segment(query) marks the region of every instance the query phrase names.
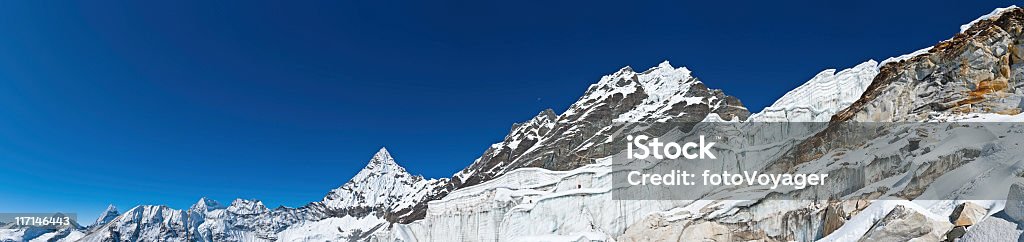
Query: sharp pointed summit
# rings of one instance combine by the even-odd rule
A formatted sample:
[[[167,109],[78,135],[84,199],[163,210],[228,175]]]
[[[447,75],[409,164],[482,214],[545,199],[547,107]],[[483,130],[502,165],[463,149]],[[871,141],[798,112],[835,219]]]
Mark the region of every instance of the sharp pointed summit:
[[[398,165],[397,164],[394,159],[386,148],[387,147],[382,147],[372,158],[370,162],[371,164],[375,163],[390,164]]]
[[[118,211],[115,205],[111,204],[110,203],[106,209],[105,209],[104,213],[111,213],[109,212],[117,213]]]
[[[657,66],[662,67],[673,68],[669,60],[665,60],[658,64],[660,65]]]
[[[330,209],[352,207],[378,207],[389,210],[394,201],[398,201],[400,197],[415,196],[424,196],[415,192],[431,184],[435,184],[440,180],[430,179],[425,179],[421,176],[414,176],[407,172],[405,168],[398,164],[386,148],[381,148],[369,161],[365,167],[346,183],[340,187],[333,190],[327,194],[322,202]]]
[[[95,222],[93,226],[101,226],[116,218],[120,214],[116,207],[112,204],[110,204],[100,215]]]
[[[352,182],[363,180],[376,174],[395,174],[408,176],[408,174],[404,167],[400,166],[391,155],[386,148],[382,147],[368,162],[366,166],[352,179]]]
[[[391,156],[386,147],[382,147],[377,151],[379,152],[375,153],[374,158],[391,158]]]
[[[222,207],[220,203],[214,200],[210,199],[206,197],[201,197],[195,204],[191,206],[190,210],[199,211],[208,211],[220,208]]]

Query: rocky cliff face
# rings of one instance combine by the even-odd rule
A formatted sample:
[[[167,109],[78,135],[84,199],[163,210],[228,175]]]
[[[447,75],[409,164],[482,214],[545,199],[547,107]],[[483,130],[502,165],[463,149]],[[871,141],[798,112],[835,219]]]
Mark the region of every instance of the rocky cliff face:
[[[914,56],[885,64],[862,98],[840,113],[833,120],[838,122],[850,120],[865,121],[915,121],[946,114],[983,113],[1017,114],[1021,109],[1021,92],[1024,51],[1021,47],[1022,11],[1016,7],[997,11],[972,23],[951,39],[941,42]]]

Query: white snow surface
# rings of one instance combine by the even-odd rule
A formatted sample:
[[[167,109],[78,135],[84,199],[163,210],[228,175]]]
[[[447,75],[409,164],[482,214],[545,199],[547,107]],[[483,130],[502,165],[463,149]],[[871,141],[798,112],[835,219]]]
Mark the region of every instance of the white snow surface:
[[[616,201],[611,199],[611,168],[610,159],[603,159],[597,163],[569,171],[554,171],[538,168],[520,168],[497,178],[478,185],[454,191],[443,199],[430,202],[425,219],[374,234],[373,241],[573,241],[583,238],[602,240],[621,233],[628,224],[659,211],[690,203],[686,201]]]
[[[264,213],[270,211],[263,205],[262,201],[256,200],[249,200],[237,198],[226,209],[230,212],[237,214],[244,215],[250,215]]]
[[[610,76],[604,76],[597,86],[623,78],[636,78],[647,96],[640,105],[618,116],[612,122],[636,122],[648,118],[657,119],[670,108],[677,103],[683,102],[688,104],[704,102],[703,97],[689,97],[682,94],[687,92],[691,86],[699,81],[692,76],[692,72],[685,67],[674,68],[667,60],[642,73],[635,73],[630,69],[626,69]],[[637,90],[633,85],[614,89],[609,94],[620,93],[631,93]],[[610,94],[598,95],[605,96]]]
[[[994,9],[993,11],[987,14],[983,15],[976,19],[966,24],[960,26],[960,32],[962,33],[969,29],[973,25],[982,20],[988,20],[992,19],[997,18],[1002,15],[1005,11],[1018,8],[1015,4],[1007,7]]]
[[[341,218],[333,217],[318,221],[296,224],[277,234],[277,241],[293,242],[306,241],[347,241],[351,238],[358,239],[361,232],[367,232],[379,227],[388,226],[388,222],[381,218],[371,216],[360,218],[346,216]]]
[[[824,70],[803,84],[785,94],[770,106],[758,113],[751,115],[748,121],[755,122],[821,122],[828,121],[832,115],[856,101],[864,92],[878,73],[879,64],[873,60],[869,60],[854,67],[837,72],[833,69]]]

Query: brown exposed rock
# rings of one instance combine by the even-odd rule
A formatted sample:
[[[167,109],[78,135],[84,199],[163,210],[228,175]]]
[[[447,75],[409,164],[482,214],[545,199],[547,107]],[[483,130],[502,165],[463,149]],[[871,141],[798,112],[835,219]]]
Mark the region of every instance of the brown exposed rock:
[[[969,226],[973,225],[977,223],[986,216],[988,211],[984,208],[977,204],[970,202],[966,202],[957,206],[954,210],[950,215],[950,221],[956,226]]]
[[[823,236],[827,236],[844,225],[846,221],[846,216],[845,212],[841,203],[837,202],[830,202],[824,213],[824,230]]]
[[[927,53],[904,60],[885,64],[859,100],[833,117],[831,122],[844,122],[849,120],[868,121],[899,121],[914,117],[920,112],[952,110],[958,112],[1002,112],[1006,113],[1019,112],[1019,107],[1013,102],[1006,103],[1004,99],[1011,97],[1018,99],[1017,90],[1023,83],[1019,74],[1021,62],[1021,36],[1024,23],[1024,10],[1018,8],[1007,10],[995,20],[980,20],[965,31],[935,45]],[[900,88],[906,92],[891,92],[891,88]],[[889,97],[879,98],[885,94]]]

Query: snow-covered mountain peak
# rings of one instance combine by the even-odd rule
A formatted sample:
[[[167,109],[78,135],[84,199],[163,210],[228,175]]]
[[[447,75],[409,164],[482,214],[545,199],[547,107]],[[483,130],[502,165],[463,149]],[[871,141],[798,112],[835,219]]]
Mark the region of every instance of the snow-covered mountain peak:
[[[665,68],[674,68],[671,64],[669,60],[665,60],[660,63],[659,63],[658,67]]]
[[[393,158],[385,147],[381,147],[378,151],[378,152],[374,154],[373,159],[376,160],[391,160],[393,163]]]
[[[585,94],[565,112],[562,116],[575,116],[577,119],[564,119],[559,122],[571,122],[585,117],[588,115],[575,115],[581,113],[586,114],[588,110],[598,107],[610,105],[617,105],[623,102],[631,106],[637,101],[643,101],[642,107],[623,114],[616,121],[638,120],[657,110],[657,106],[665,106],[664,102],[672,96],[680,96],[688,91],[690,85],[697,83],[690,70],[684,67],[678,68],[673,67],[667,60],[641,73],[634,72],[631,67],[627,66],[612,74],[603,76],[598,82],[590,86]]]
[[[549,108],[538,113],[532,120],[539,122],[543,122],[552,121],[557,118],[558,115],[551,109]]]
[[[612,121],[617,122],[635,122],[643,120],[657,120],[664,121],[679,115],[683,115],[688,112],[681,111],[683,107],[697,104],[710,106],[713,110],[722,105],[722,99],[720,91],[709,89],[694,76],[691,70],[685,67],[675,67],[667,60],[656,66],[634,76],[633,79],[637,82],[645,97],[637,106],[621,114]],[[695,90],[690,89],[697,86]],[[678,110],[673,113],[673,109]]]
[[[746,119],[749,113],[736,98],[724,94],[721,90],[711,89],[694,77],[689,69],[684,67],[674,67],[668,60],[639,73],[627,66],[611,74],[603,76],[594,84],[590,85],[584,94],[552,123],[546,123],[554,113],[545,111],[524,123],[515,125],[503,141],[491,145],[482,156],[465,169],[454,175],[457,187],[471,186],[500,175],[512,169],[524,167],[538,167],[557,170],[573,169],[606,155],[609,137],[621,123],[644,122],[697,122],[712,114],[724,120]]]
[[[103,215],[112,214],[118,214],[119,212],[115,205],[111,204],[109,204],[107,208],[102,212],[100,217],[101,217],[102,219]]]
[[[559,116],[551,109],[545,109],[529,120],[525,122],[513,124],[511,131],[506,137],[507,140],[518,140],[524,138],[535,139],[544,133],[553,126],[555,121]],[[501,143],[497,143],[496,145],[501,145]]]
[[[120,214],[116,207],[112,204],[110,204],[100,215],[96,220],[94,223],[94,226],[102,225],[107,223],[115,218]]]
[[[661,62],[656,66],[652,67],[639,74],[647,74],[658,70],[665,71],[674,71],[678,72],[683,75],[690,75],[691,71],[687,68],[683,66],[676,67],[671,64],[669,60],[665,60]]]
[[[411,176],[404,167],[400,166],[390,154],[383,146],[370,160],[367,164],[350,182],[358,182],[380,174],[393,174],[397,176]]]
[[[664,98],[664,96],[681,91],[680,88],[685,88],[697,81],[692,75],[692,73],[687,67],[673,67],[667,60],[662,62],[657,66],[649,69],[640,74],[638,81],[642,84],[649,95],[652,94],[659,98]]]
[[[610,75],[611,76],[619,76],[635,74],[635,72],[632,68],[632,67],[627,65],[621,68],[617,71]]]
[[[630,88],[635,81],[640,84],[645,88],[663,89],[664,88],[678,87],[680,84],[688,82],[692,77],[692,73],[687,67],[674,67],[667,59],[657,65],[646,70],[640,73],[635,72],[630,66],[626,66],[615,72],[609,75],[603,76],[601,80],[591,86],[587,93],[591,93],[600,89]],[[667,82],[678,82],[670,87],[659,86]]]
[[[370,160],[367,165],[350,180],[342,186],[331,191],[322,201],[330,208],[337,208],[367,206],[388,206],[392,200],[396,200],[395,196],[403,196],[413,192],[415,184],[425,180],[420,176],[414,176],[408,173],[404,167],[400,166],[385,148],[381,148]]]
[[[193,205],[188,210],[193,211],[203,212],[215,210],[217,209],[224,208],[220,203],[214,200],[210,199],[206,197],[202,197]]]
[[[250,200],[237,198],[227,207],[227,211],[237,214],[258,214],[263,213],[269,211],[265,205],[259,200]]]

